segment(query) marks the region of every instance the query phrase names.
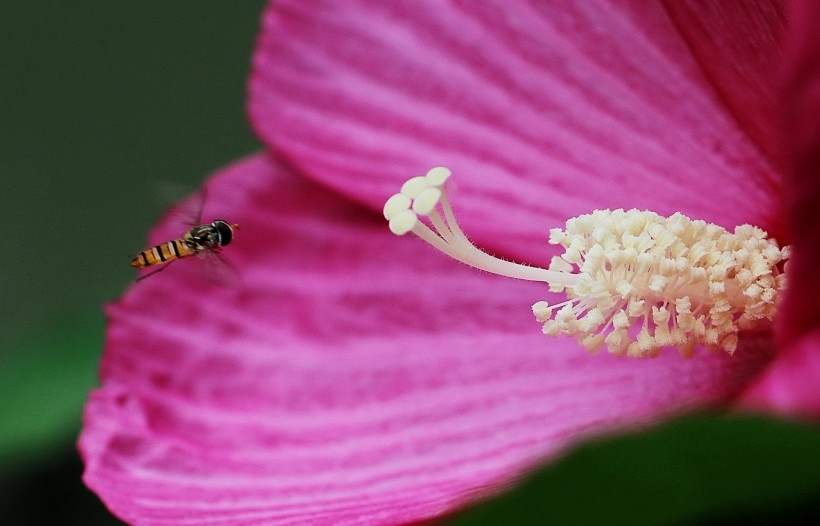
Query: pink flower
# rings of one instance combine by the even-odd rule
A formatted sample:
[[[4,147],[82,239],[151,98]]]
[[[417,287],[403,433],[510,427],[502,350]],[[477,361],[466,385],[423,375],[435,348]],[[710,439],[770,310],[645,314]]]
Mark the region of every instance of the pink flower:
[[[238,268],[243,284],[229,289],[203,281],[197,265],[184,262],[135,286],[110,308],[101,386],[89,398],[80,446],[86,465],[85,481],[119,517],[137,524],[396,524],[431,518],[508,483],[533,463],[590,434],[651,423],[688,408],[745,403],[818,413],[816,309],[806,298],[820,286],[810,266],[811,243],[820,237],[816,207],[819,132],[813,119],[819,103],[812,23],[820,18],[814,3],[794,6],[806,20],[789,33],[788,150],[782,155],[774,104],[784,15],[770,3],[546,5],[521,2],[310,2],[278,0],[266,10],[250,83],[250,118],[269,151],[240,161],[211,178],[204,220],[221,217],[242,226],[224,255]],[[669,351],[652,361],[588,355],[571,339],[546,339],[528,307],[543,296],[543,287],[472,271],[411,240],[392,237],[380,213],[383,202],[405,179],[438,163],[460,175],[455,207],[471,239],[492,252],[521,262],[549,262],[548,231],[573,216],[598,208],[638,207],[669,215],[676,211],[725,226],[754,223],[786,242],[787,219],[794,234],[793,294],[786,299],[779,347],[764,333],[744,337],[735,355],[698,353],[688,361]],[[157,243],[181,234],[166,220],[151,237]],[[796,188],[786,217],[780,207],[783,188]]]

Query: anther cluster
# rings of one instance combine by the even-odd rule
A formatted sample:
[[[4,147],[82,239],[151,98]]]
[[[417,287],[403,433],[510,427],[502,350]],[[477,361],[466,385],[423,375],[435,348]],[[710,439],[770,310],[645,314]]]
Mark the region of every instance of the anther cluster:
[[[579,274],[579,282],[569,287],[554,283],[550,288],[553,292],[565,292],[569,300],[552,306],[540,301],[532,307],[547,336],[568,335],[576,337],[589,351],[596,351],[604,345],[614,354],[641,357],[655,357],[663,347],[674,346],[684,355],[691,355],[696,344],[701,344],[712,350],[721,348],[731,354],[736,349],[739,329],[754,329],[760,322],[773,320],[785,277],[779,265],[788,257],[788,249],[781,248],[761,229],[748,225],[739,226],[731,233],[721,227],[675,213],[668,218],[649,211],[599,210],[567,221],[566,230],[552,229],[549,243],[563,246],[565,253],[552,259],[550,270]]]

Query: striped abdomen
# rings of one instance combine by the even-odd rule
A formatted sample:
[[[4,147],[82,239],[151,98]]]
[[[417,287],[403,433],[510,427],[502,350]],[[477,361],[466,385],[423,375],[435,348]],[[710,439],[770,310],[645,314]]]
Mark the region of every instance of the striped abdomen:
[[[136,255],[131,262],[131,266],[135,268],[141,268],[160,264],[172,261],[179,258],[183,258],[195,255],[198,252],[182,239],[178,239],[169,241],[143,251]]]

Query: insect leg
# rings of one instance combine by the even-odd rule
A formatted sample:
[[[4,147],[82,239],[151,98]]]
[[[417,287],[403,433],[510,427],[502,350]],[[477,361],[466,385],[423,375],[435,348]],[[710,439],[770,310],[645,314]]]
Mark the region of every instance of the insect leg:
[[[136,278],[135,282],[141,281],[162,271],[166,269],[173,263],[178,259],[173,259],[164,265],[150,272],[141,275]]]

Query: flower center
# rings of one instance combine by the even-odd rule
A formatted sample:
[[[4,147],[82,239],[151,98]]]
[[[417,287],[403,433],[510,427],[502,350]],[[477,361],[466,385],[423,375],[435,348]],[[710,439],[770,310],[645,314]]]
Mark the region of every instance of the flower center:
[[[739,331],[755,328],[772,321],[786,280],[782,264],[788,257],[788,247],[781,248],[762,229],[749,225],[738,226],[732,234],[721,227],[677,213],[667,218],[650,211],[600,210],[568,220],[565,229],[551,229],[548,243],[564,247],[563,255],[553,257],[548,269],[527,266],[493,257],[469,242],[458,224],[446,195],[445,184],[451,173],[446,167],[434,167],[424,176],[411,178],[384,205],[384,214],[393,233],[403,235],[410,231],[450,257],[477,268],[504,276],[547,283],[551,292],[564,292],[567,300],[553,305],[541,300],[531,307],[546,336],[573,336],[592,353],[606,345],[610,353],[635,357],[655,357],[663,347],[676,347],[683,356],[692,356],[696,344],[733,353],[736,349]],[[431,226],[419,219],[426,216]]]

